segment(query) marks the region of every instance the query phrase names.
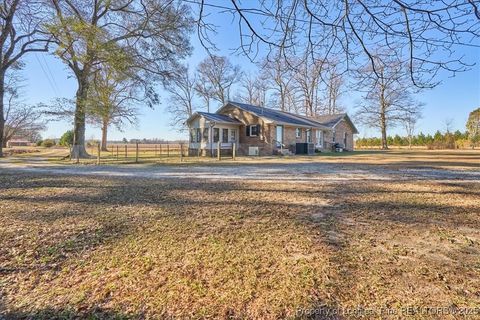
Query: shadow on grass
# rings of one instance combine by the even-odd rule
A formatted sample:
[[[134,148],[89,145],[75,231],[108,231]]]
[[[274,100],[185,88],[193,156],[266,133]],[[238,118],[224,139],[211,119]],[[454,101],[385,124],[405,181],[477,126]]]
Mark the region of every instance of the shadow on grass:
[[[135,314],[127,314],[95,307],[88,310],[78,311],[74,311],[68,308],[62,309],[47,308],[42,310],[38,310],[31,312],[25,312],[21,311],[15,312],[8,312],[4,315],[4,319],[21,320],[69,320],[84,319],[99,320],[103,319],[114,320],[141,319],[145,319],[145,315]],[[3,319],[1,312],[0,314],[0,319]],[[164,318],[168,320],[168,317]]]
[[[205,214],[223,216],[241,214],[241,219],[252,217],[266,217],[272,220],[286,220],[305,227],[318,242],[326,245],[329,249],[332,273],[342,270],[331,286],[343,287],[342,280],[354,278],[357,270],[355,263],[345,264],[353,257],[344,253],[350,246],[350,239],[343,237],[341,227],[345,217],[367,220],[371,223],[391,222],[414,225],[420,229],[440,225],[445,227],[478,226],[475,221],[463,218],[463,214],[472,211],[471,207],[460,205],[453,206],[429,202],[419,203],[408,202],[408,198],[388,200],[383,199],[374,201],[361,198],[366,195],[373,196],[378,193],[385,195],[393,191],[374,186],[368,187],[362,184],[334,183],[316,185],[315,189],[310,185],[301,185],[283,189],[275,185],[271,188],[254,184],[227,182],[212,183],[199,181],[151,180],[112,178],[107,180],[97,177],[76,177],[16,175],[7,181],[10,188],[34,188],[38,189],[56,187],[72,189],[73,193],[61,194],[50,190],[44,194],[27,197],[21,193],[17,195],[1,195],[0,200],[31,202],[37,204],[61,203],[64,210],[25,210],[11,213],[13,219],[49,225],[60,219],[74,215],[97,221],[100,226],[98,235],[78,230],[72,235],[40,249],[41,256],[49,255],[48,249],[53,251],[49,263],[60,269],[67,258],[73,258],[86,251],[93,251],[97,246],[118,240],[168,213],[179,219],[200,217]],[[142,315],[127,315],[93,308],[79,314],[71,311],[48,309],[28,313],[8,314],[10,318],[26,319],[33,318],[47,319],[51,318],[68,319],[90,317],[118,319],[142,318]],[[333,295],[331,306],[325,306],[319,302],[299,318],[313,319],[341,319],[332,306],[337,304]],[[146,207],[156,213],[148,216],[140,215]],[[210,212],[197,213],[201,206],[211,208]],[[293,203],[296,194],[303,197],[299,203]],[[402,189],[399,193],[407,197],[410,192]],[[284,198],[269,199],[284,192]],[[24,272],[20,269],[11,269],[9,273]],[[7,176],[0,176],[0,182],[4,183]],[[324,199],[331,200],[329,204],[321,203]],[[414,191],[420,195],[429,191]],[[462,193],[469,196],[473,194]]]

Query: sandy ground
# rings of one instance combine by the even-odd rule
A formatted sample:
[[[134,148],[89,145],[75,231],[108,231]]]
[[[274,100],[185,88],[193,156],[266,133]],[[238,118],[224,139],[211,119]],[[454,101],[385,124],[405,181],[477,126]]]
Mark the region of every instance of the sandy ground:
[[[480,173],[480,152],[452,151],[335,154],[309,157],[241,159],[237,161],[207,162],[190,158],[185,163],[115,164],[96,166],[92,164],[75,165],[42,156],[12,157],[0,160],[0,319],[330,319],[478,319],[480,314]],[[462,317],[461,310],[472,312],[470,317]],[[419,310],[412,315],[404,310]]]
[[[451,180],[480,181],[480,161],[477,168],[474,164],[466,168],[461,166],[444,167],[422,162],[411,162],[406,165],[402,162],[384,163],[378,163],[366,161],[349,161],[331,162],[331,159],[313,158],[313,161],[307,162],[284,159],[276,163],[269,162],[263,163],[224,163],[164,165],[140,164],[116,165],[79,165],[50,163],[41,157],[33,157],[29,158],[9,158],[0,162],[0,171],[16,171],[28,173],[37,173],[71,175],[81,175],[115,177],[131,177],[161,179],[206,179],[232,181],[239,180],[252,180],[302,182],[325,180],[330,181],[359,180],[428,180],[447,181]]]

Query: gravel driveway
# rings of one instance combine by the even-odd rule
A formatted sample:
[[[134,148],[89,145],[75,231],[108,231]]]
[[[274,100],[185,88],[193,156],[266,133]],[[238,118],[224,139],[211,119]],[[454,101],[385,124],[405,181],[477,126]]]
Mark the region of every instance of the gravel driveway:
[[[391,164],[354,163],[325,163],[320,161],[310,162],[296,162],[262,163],[215,164],[153,165],[132,164],[126,165],[89,165],[53,164],[38,158],[23,159],[17,162],[15,158],[11,158],[0,161],[0,172],[8,171],[51,174],[133,177],[160,179],[189,179],[236,180],[287,181],[296,182],[315,181],[324,180],[331,181],[354,180],[453,180],[480,181],[480,170],[459,168],[440,168],[432,166],[410,166]]]

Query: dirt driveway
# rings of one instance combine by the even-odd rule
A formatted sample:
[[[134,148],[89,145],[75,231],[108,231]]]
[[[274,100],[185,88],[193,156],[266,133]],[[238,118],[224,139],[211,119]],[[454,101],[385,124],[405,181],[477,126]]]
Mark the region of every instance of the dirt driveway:
[[[453,180],[480,181],[480,152],[433,152],[423,151],[421,152],[409,152],[361,154],[349,156],[297,158],[266,159],[263,163],[261,159],[255,161],[163,164],[91,165],[78,165],[51,163],[40,157],[33,157],[11,158],[0,161],[0,171],[17,171],[34,173],[101,176],[110,177],[131,177],[161,179],[207,179],[233,181],[238,180],[284,181],[297,182],[315,181],[370,180]]]

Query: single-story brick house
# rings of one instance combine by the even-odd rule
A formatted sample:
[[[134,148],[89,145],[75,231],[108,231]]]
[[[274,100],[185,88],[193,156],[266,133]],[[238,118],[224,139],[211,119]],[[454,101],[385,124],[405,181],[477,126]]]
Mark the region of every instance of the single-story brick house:
[[[221,154],[230,154],[234,144],[238,155],[272,155],[281,153],[296,154],[312,154],[315,150],[322,151],[330,151],[336,143],[346,150],[353,150],[353,135],[359,133],[346,113],[339,114],[308,117],[273,109],[236,102],[228,102],[215,113],[196,112],[187,120],[190,136],[189,151],[190,155],[215,155],[220,141]]]

